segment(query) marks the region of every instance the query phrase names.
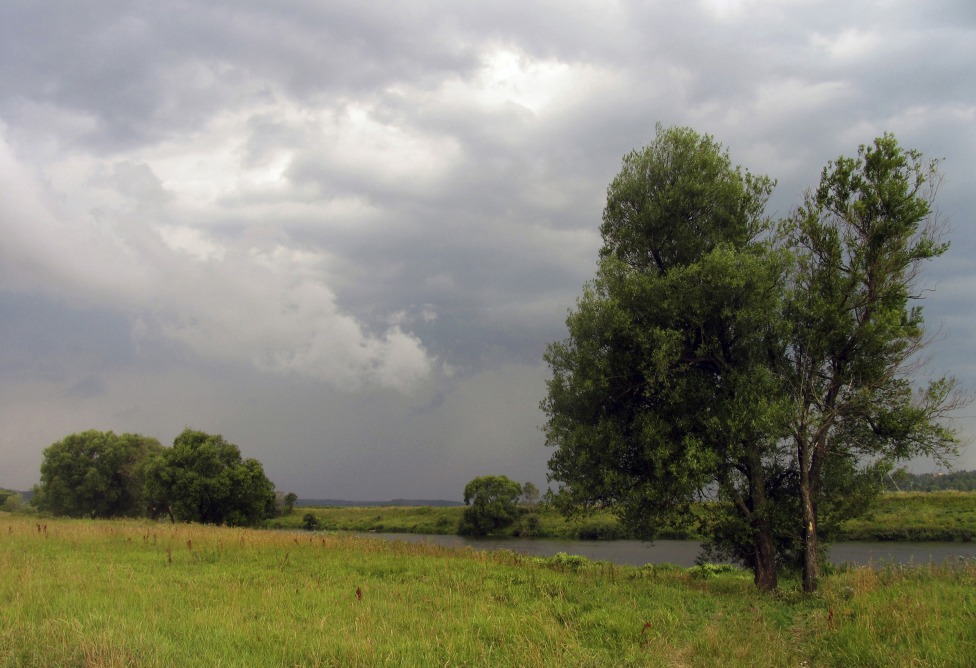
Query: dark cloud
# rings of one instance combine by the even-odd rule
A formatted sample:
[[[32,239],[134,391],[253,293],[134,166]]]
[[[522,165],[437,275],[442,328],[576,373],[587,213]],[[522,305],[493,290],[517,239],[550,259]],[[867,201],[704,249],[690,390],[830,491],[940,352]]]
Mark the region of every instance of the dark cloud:
[[[43,447],[70,432],[93,427],[147,433],[167,442],[186,425],[221,432],[264,462],[278,484],[308,496],[458,496],[468,478],[496,471],[543,485],[547,455],[540,434],[544,344],[564,335],[563,317],[594,270],[605,190],[625,153],[652,140],[655,122],[691,126],[724,142],[736,163],[780,180],[769,213],[786,216],[828,161],[889,129],[905,144],[946,160],[939,208],[954,224],[951,253],[933,265],[926,313],[946,334],[933,344],[933,369],[953,369],[971,386],[976,378],[968,353],[974,330],[971,296],[976,277],[967,259],[976,251],[970,183],[976,178],[976,97],[968,75],[976,64],[976,16],[970,2],[838,4],[701,0],[694,3],[402,3],[395,5],[240,2],[121,3],[105,0],[80,6],[9,2],[0,9],[0,171],[7,189],[0,203],[0,389],[5,485],[32,484]]]

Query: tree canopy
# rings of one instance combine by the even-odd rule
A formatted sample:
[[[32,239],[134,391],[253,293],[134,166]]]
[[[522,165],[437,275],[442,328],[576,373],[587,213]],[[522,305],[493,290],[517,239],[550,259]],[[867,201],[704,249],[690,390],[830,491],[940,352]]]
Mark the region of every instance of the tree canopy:
[[[466,486],[464,492],[464,501],[467,506],[464,510],[459,532],[463,534],[485,536],[511,525],[518,517],[518,501],[522,494],[522,485],[502,475],[488,475],[473,479]]]
[[[46,448],[43,454],[40,483],[36,487],[31,502],[41,510],[57,515],[99,518],[145,515],[144,476],[147,463],[164,449],[156,439],[135,434],[116,435],[111,431],[89,431],[72,434]]]
[[[42,511],[75,517],[106,518],[128,516],[169,516],[172,520],[234,525],[254,525],[276,513],[276,493],[257,459],[243,459],[237,446],[227,442],[221,436],[188,429],[177,437],[172,448],[164,448],[156,439],[134,434],[117,434],[92,430],[68,436],[44,450],[40,481],[30,502]]]
[[[857,511],[879,486],[879,472],[897,458],[951,452],[955,436],[937,421],[952,404],[952,381],[942,380],[914,395],[905,364],[921,343],[921,310],[907,307],[919,262],[945,250],[933,240],[922,183],[931,177],[913,152],[904,153],[888,135],[860,153],[861,161],[841,159],[823,173],[822,184],[789,221],[777,224],[763,213],[774,181],[734,166],[720,143],[689,129],[658,127],[653,143],[624,157],[622,170],[609,186],[601,231],[604,241],[597,272],[567,319],[568,339],[550,344],[545,357],[552,371],[545,402],[547,444],[556,448],[549,462],[551,479],[563,484],[558,498],[565,508],[608,506],[639,536],[650,539],[689,512],[693,500],[713,500],[703,524],[711,548],[749,563],[761,588],[776,588],[778,566],[802,563],[815,583],[818,523],[825,528]]]
[[[175,521],[185,521],[242,526],[253,525],[266,518],[273,516],[275,511],[275,490],[258,460],[251,458],[243,459],[237,446],[224,440],[223,436],[187,429],[175,439],[173,447],[163,451],[161,456],[151,462],[147,474],[147,497],[154,515],[167,514]]]

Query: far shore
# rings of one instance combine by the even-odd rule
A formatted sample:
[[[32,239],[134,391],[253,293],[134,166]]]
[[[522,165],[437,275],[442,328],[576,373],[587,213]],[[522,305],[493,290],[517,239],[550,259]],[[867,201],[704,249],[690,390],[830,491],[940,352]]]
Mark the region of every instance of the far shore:
[[[976,540],[976,492],[947,492],[885,492],[862,517],[843,523],[835,541],[857,541],[968,542]],[[455,535],[464,506],[296,506],[291,513],[268,521],[268,528],[307,529],[307,516],[312,515],[317,529],[341,531]],[[609,511],[568,519],[545,505],[523,507],[520,519],[499,535],[519,537],[590,540],[633,539]],[[702,538],[690,527],[677,527],[655,537],[659,539],[695,540]]]

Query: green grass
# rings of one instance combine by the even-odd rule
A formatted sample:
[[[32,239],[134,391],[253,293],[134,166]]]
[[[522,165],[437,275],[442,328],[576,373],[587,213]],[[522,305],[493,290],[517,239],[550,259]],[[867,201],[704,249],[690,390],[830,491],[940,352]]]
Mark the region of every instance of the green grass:
[[[842,539],[849,540],[955,541],[970,541],[976,539],[976,492],[944,492],[911,492],[883,494],[864,516],[847,522],[842,527]]]
[[[800,594],[795,583],[786,583],[776,595],[757,593],[748,574],[727,568],[619,567],[564,555],[545,559],[381,541],[347,535],[294,533],[181,525],[32,519],[0,513],[0,666],[686,666],[964,666],[976,653],[976,566],[855,569],[827,576],[817,597]]]
[[[842,525],[840,539],[845,540],[967,541],[976,539],[976,492],[934,492],[930,493],[888,493],[881,495],[875,505],[864,517],[849,521]],[[315,515],[322,529],[344,531],[437,534],[455,534],[464,507],[422,507],[393,506],[389,507],[299,507],[292,514],[270,521],[270,527],[302,529],[302,519],[307,512]],[[567,519],[554,510],[541,506],[532,512],[538,519],[538,525],[530,532],[524,518],[505,533],[509,535],[530,535],[538,537],[580,539],[610,539],[630,537],[609,512],[602,512],[579,518]],[[696,538],[694,529],[689,527],[658,538]]]

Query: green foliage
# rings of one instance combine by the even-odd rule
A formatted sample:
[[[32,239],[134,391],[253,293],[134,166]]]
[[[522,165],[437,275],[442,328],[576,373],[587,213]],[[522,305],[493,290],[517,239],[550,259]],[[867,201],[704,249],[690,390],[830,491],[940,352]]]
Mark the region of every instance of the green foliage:
[[[818,189],[810,193],[786,226],[786,241],[797,260],[784,318],[792,324],[780,372],[787,381],[793,406],[788,425],[795,446],[804,531],[804,583],[809,591],[816,587],[817,561],[812,557],[827,521],[853,516],[842,507],[845,498],[869,497],[881,490],[881,478],[896,461],[924,455],[943,461],[956,452],[958,440],[954,432],[942,423],[942,418],[969,399],[958,392],[954,380],[942,377],[915,391],[913,361],[926,340],[921,306],[915,305],[922,263],[940,256],[949,246],[940,239],[942,228],[931,207],[939,179],[936,161],[925,161],[919,152],[902,149],[892,135],[887,134],[860,148],[856,158],[840,157],[824,169]],[[838,480],[855,491],[848,495],[836,490]],[[861,470],[857,462],[874,461],[875,465]],[[865,503],[854,503],[854,510],[861,510]]]
[[[319,521],[315,515],[311,513],[306,513],[303,518],[302,524],[303,528],[307,531],[314,531],[319,529],[320,525]]]
[[[290,514],[293,512],[295,504],[298,500],[298,496],[293,491],[284,495],[283,501],[284,509],[284,514]]]
[[[461,534],[482,536],[492,534],[513,524],[518,516],[518,501],[522,493],[521,485],[504,476],[489,475],[475,478],[466,485],[464,492],[464,501],[467,506],[464,510],[459,530]]]
[[[164,450],[161,456],[151,462],[147,477],[147,494],[154,515],[168,514],[173,521],[196,522],[237,526],[253,526],[275,514],[275,493],[273,484],[265,476],[262,465],[254,458],[243,459],[237,446],[225,441],[222,436],[187,429],[177,437],[172,448]]]
[[[522,485],[521,504],[527,507],[532,508],[538,504],[540,500],[540,492],[537,486],[531,482],[527,482]]]
[[[103,518],[145,515],[144,480],[147,466],[163,449],[157,440],[136,434],[117,435],[110,431],[106,432],[92,430],[70,435],[46,448],[43,454],[40,481],[30,502],[40,510],[56,515]]]
[[[512,527],[511,534],[516,537],[540,537],[542,530],[542,522],[539,514],[535,512],[523,512]]]
[[[8,512],[20,512],[26,509],[22,495],[17,492],[8,490],[0,490],[0,510]]]
[[[605,240],[598,271],[567,320],[569,339],[549,345],[545,358],[553,372],[545,402],[547,442],[556,449],[549,463],[552,478],[565,484],[560,493],[563,507],[611,507],[637,536],[650,539],[692,519],[692,502],[713,488],[738,511],[724,516],[734,527],[743,557],[755,554],[760,543],[765,547],[763,573],[774,569],[770,532],[772,506],[766,497],[765,465],[781,466],[773,446],[783,433],[784,404],[778,378],[769,370],[770,355],[776,352],[781,331],[782,277],[790,258],[767,243],[773,225],[762,214],[773,181],[735,168],[719,143],[685,128],[659,128],[654,143],[625,157],[623,168],[610,187],[601,231]]]
[[[714,578],[719,576],[733,574],[739,574],[743,572],[734,566],[729,564],[718,564],[706,562],[702,562],[697,564],[688,571],[692,578],[701,580]]]
[[[574,537],[579,540],[615,540],[628,537],[626,531],[618,522],[594,520],[588,520],[577,528]]]
[[[697,518],[713,549],[750,565],[760,588],[775,589],[777,567],[803,565],[808,588],[815,588],[818,558],[842,521],[863,511],[881,488],[881,480],[894,461],[921,455],[944,457],[954,451],[957,437],[939,419],[964,401],[950,379],[938,379],[920,392],[913,392],[910,361],[923,344],[921,308],[911,304],[921,263],[945,251],[929,209],[936,168],[886,135],[851,159],[840,158],[825,169],[820,184],[790,220],[777,227],[762,213],[773,182],[734,167],[720,144],[687,128],[658,129],[653,143],[629,154],[609,189],[601,231],[604,241],[597,273],[567,319],[569,339],[549,345],[545,358],[552,371],[545,402],[547,444],[556,448],[549,462],[551,479],[562,483],[557,503],[565,509],[612,508],[635,535],[651,539],[692,521],[693,501],[712,497],[708,516]]]

